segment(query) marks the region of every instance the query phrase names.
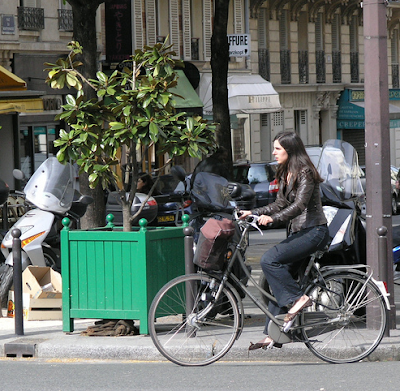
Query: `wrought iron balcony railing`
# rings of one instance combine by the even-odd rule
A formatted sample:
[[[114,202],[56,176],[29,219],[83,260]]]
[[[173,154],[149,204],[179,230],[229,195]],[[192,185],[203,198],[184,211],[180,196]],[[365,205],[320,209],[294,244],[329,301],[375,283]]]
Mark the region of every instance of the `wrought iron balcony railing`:
[[[305,84],[309,83],[309,66],[308,51],[298,51],[298,56],[299,76],[299,83],[301,84]]]
[[[288,50],[281,50],[280,53],[280,63],[281,79],[281,83],[284,84],[290,84],[291,82],[291,70],[290,51]]]
[[[392,88],[398,88],[400,87],[399,78],[399,64],[391,64],[392,72]]]
[[[359,56],[358,52],[350,52],[350,65],[351,79],[351,83],[359,83]]]
[[[44,8],[22,7],[18,7],[18,28],[21,30],[40,30],[44,29]]]
[[[191,60],[199,60],[199,38],[191,38]]]
[[[64,31],[73,31],[73,14],[72,10],[60,9],[58,9],[58,29]]]
[[[332,54],[332,67],[333,79],[333,83],[341,83],[342,79],[341,64],[341,52],[339,51],[333,51]]]
[[[270,61],[269,50],[265,48],[263,48],[258,50],[259,62],[259,74],[265,79],[269,81],[270,81]]]
[[[326,81],[325,57],[325,52],[322,50],[317,50],[315,54],[316,54],[316,82],[319,83],[325,83]]]

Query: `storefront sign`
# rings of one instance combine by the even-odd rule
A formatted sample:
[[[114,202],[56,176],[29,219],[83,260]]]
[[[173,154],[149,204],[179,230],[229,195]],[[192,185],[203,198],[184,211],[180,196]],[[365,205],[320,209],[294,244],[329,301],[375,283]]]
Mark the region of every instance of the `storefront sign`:
[[[229,52],[229,56],[232,57],[243,57],[250,56],[250,34],[230,34],[229,36],[228,34]]]
[[[124,60],[129,58],[132,53],[131,3],[131,0],[116,0],[110,3],[106,1],[105,5],[106,9],[105,15],[106,31],[106,60],[110,63],[119,63]]]
[[[365,101],[365,91],[363,90],[349,90],[350,92],[349,97],[349,101],[354,102],[360,102]],[[389,92],[389,100],[400,100],[400,89],[390,89]]]
[[[2,15],[2,34],[15,34],[15,27],[14,16],[12,15]]]
[[[58,98],[55,97],[51,98],[43,98],[43,107],[45,111],[47,111],[60,110],[61,108],[62,101],[61,98]]]

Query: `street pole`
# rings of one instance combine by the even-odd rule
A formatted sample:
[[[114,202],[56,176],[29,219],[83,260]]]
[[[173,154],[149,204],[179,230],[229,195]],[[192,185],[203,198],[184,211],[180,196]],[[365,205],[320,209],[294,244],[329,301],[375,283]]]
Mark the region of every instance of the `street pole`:
[[[390,301],[391,309],[389,319],[389,329],[396,329],[395,313],[392,250],[390,246],[392,242],[392,227],[390,183],[390,148],[389,119],[389,97],[388,76],[387,31],[386,4],[384,0],[364,0],[363,5],[364,35],[365,99],[365,145],[367,186],[366,191],[367,214],[366,218],[367,224],[367,264],[373,268],[375,278],[386,282],[390,293]],[[387,267],[380,266],[378,231],[381,227],[387,227],[386,255]]]

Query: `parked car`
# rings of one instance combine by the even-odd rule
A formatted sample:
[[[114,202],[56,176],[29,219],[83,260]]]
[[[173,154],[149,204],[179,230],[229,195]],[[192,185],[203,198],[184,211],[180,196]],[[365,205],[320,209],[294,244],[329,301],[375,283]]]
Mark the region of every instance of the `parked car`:
[[[161,226],[173,226],[182,224],[181,218],[183,214],[191,215],[192,211],[191,206],[192,202],[189,196],[188,188],[190,181],[187,176],[183,181],[175,175],[167,174],[160,177],[157,187],[158,194],[154,196],[158,205],[157,219],[154,221],[154,225]]]
[[[256,207],[264,206],[274,201],[275,201],[278,190],[278,184],[275,177],[276,162],[252,162],[244,161],[235,163],[233,167],[233,176],[232,181],[248,185],[253,189],[256,194]]]
[[[391,187],[391,202],[392,214],[395,215],[400,211],[400,190],[396,189],[396,184],[397,176],[399,168],[396,167],[391,165],[390,167]],[[361,166],[360,166],[363,172],[363,174],[361,177],[361,182],[365,193],[366,191],[366,174],[365,165]]]

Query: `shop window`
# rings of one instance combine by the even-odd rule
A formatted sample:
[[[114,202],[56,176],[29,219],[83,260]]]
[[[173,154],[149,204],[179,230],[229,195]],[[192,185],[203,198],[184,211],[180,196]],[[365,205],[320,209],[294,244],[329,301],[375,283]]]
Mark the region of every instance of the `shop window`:
[[[54,146],[54,141],[56,137],[56,130],[54,125],[48,126],[29,126],[20,129],[20,155],[21,169],[27,177],[30,177],[43,161],[50,156],[55,156],[57,152]]]

